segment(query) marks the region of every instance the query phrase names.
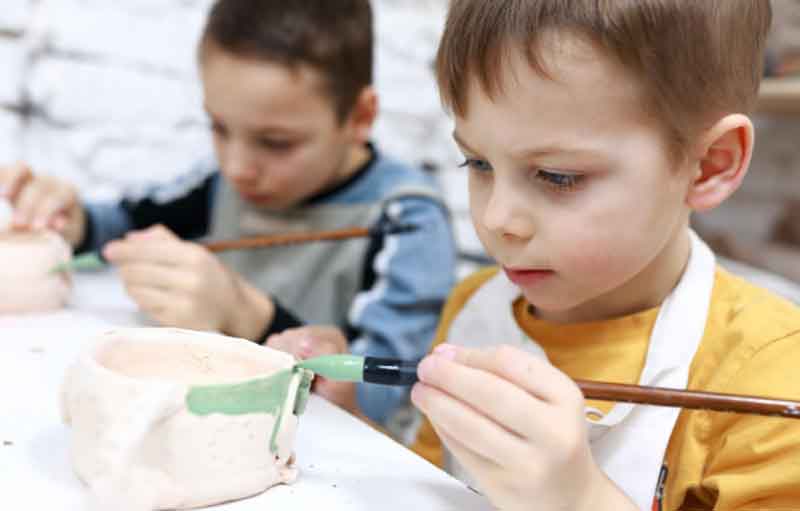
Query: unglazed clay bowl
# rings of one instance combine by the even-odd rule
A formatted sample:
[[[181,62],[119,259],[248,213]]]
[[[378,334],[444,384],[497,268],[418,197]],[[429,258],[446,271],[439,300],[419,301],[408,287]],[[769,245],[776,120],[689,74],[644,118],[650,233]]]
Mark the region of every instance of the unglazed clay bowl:
[[[206,506],[254,495],[280,483],[292,483],[298,475],[293,465],[293,447],[298,420],[308,396],[312,373],[296,368],[293,356],[243,340],[217,334],[167,328],[127,328],[107,331],[68,371],[62,387],[62,410],[65,422],[72,427],[71,457],[75,471],[97,501],[137,503],[128,509],[182,509]]]
[[[68,244],[58,235],[50,231],[16,231],[6,230],[0,232],[0,303],[0,314],[12,314],[46,312],[62,308],[67,303],[71,289],[71,282],[68,274],[52,272],[52,268],[71,259],[71,250]]]

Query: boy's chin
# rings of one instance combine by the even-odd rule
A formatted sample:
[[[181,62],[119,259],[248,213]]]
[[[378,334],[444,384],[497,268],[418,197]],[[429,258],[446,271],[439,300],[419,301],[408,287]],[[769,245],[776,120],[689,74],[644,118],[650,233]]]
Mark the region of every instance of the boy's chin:
[[[528,312],[539,319],[548,320],[563,321],[571,315],[569,314],[579,306],[572,301],[564,301],[551,296],[547,296],[542,293],[537,293],[519,289],[528,305]]]
[[[273,195],[256,195],[246,194],[240,191],[239,195],[241,199],[251,205],[261,209],[279,211],[288,209],[292,207],[295,203]]]
[[[242,199],[247,202],[256,205],[268,204],[274,202],[276,198],[272,195],[253,193],[248,191],[237,188],[237,192]]]

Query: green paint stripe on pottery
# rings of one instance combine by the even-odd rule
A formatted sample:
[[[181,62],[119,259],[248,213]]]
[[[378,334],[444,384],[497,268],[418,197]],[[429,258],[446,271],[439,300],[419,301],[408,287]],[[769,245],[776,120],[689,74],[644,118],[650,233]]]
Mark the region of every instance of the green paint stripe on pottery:
[[[280,428],[284,404],[286,403],[292,379],[296,372],[301,372],[301,379],[295,399],[294,413],[299,415],[304,410],[310,389],[310,385],[313,375],[308,371],[295,367],[280,371],[269,377],[236,384],[222,384],[191,387],[186,397],[186,404],[189,411],[199,417],[217,413],[225,415],[240,415],[265,413],[275,416],[275,423],[270,440],[270,448],[273,453],[277,452],[276,436]]]

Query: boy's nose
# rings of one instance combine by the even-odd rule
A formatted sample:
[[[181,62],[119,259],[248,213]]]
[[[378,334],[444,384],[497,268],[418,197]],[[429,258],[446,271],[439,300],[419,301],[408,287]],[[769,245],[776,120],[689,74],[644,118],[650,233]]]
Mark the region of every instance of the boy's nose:
[[[229,178],[235,181],[246,182],[254,180],[258,175],[257,165],[247,151],[240,148],[231,147],[226,152],[225,161],[221,162]]]
[[[533,236],[534,232],[531,218],[526,215],[525,211],[515,206],[514,198],[509,194],[493,193],[488,202],[484,211],[483,218],[484,227],[488,230],[508,240],[526,240]]]

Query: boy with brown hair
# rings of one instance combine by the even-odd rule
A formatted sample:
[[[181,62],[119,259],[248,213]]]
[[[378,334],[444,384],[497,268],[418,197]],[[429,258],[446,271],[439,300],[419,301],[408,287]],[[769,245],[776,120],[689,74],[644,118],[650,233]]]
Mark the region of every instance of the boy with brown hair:
[[[712,251],[688,229],[690,213],[715,207],[737,190],[749,167],[755,132],[747,115],[756,100],[771,11],[767,0],[505,0],[453,0],[438,55],[437,74],[443,101],[455,115],[455,138],[466,158],[472,219],[483,244],[502,268],[482,271],[458,285],[445,309],[433,353],[422,362],[411,400],[428,417],[414,446],[419,453],[477,484],[499,509],[640,510],[784,510],[800,508],[800,420],[585,401],[573,378],[799,399],[796,364],[800,357],[800,312],[795,306],[716,267]]]
[[[100,249],[118,269],[128,291],[141,308],[161,324],[213,331],[262,342],[275,333],[307,323],[333,325],[343,332],[353,352],[375,356],[421,358],[428,350],[442,305],[452,285],[455,251],[447,214],[432,177],[380,153],[368,138],[379,108],[373,84],[373,14],[368,0],[219,0],[212,6],[199,47],[199,62],[206,109],[211,121],[216,159],[201,162],[195,172],[142,197],[129,197],[117,204],[83,204],[74,186],[54,178],[32,173],[24,164],[0,171],[0,186],[14,206],[17,228],[49,227],[61,232],[78,252]],[[204,236],[224,239],[287,232],[324,230],[377,223],[385,211],[399,222],[419,227],[414,233],[360,240],[234,252],[217,257],[189,240]],[[358,403],[371,419],[383,422],[407,395],[397,388],[361,386],[358,390]]]

